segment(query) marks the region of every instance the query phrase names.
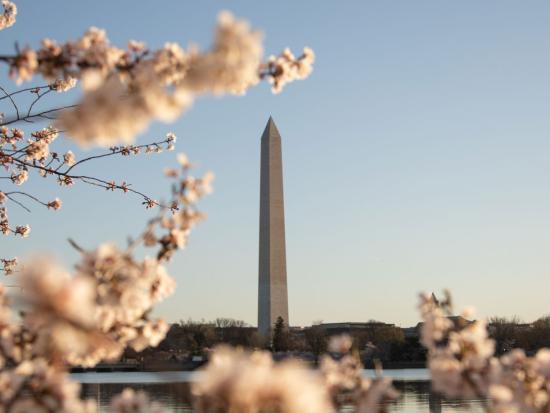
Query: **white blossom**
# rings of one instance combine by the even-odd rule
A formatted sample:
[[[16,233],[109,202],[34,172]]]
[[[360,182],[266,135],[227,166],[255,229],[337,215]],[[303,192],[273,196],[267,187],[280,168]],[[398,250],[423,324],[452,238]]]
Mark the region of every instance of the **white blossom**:
[[[76,160],[73,152],[69,150],[63,155],[63,159],[64,163],[70,166],[74,165],[76,162]]]
[[[11,26],[15,23],[16,19],[17,11],[17,6],[12,2],[7,0],[3,0],[2,3],[3,9],[3,13],[0,17],[0,30],[7,28]]]
[[[55,199],[47,203],[48,208],[53,208],[51,209],[57,210],[61,208],[62,202],[59,198],[55,198]]]
[[[265,76],[272,85],[272,89],[273,93],[279,93],[286,84],[296,80],[305,79],[312,73],[315,56],[313,50],[307,47],[303,49],[303,55],[297,59],[287,47],[279,56],[270,56],[265,67]]]
[[[17,172],[12,172],[11,176],[11,180],[14,184],[19,186],[26,182],[28,179],[28,171],[24,169]]]
[[[29,233],[30,233],[31,229],[29,225],[22,225],[20,226],[16,226],[15,233],[17,235],[19,235],[24,238],[28,237]]]

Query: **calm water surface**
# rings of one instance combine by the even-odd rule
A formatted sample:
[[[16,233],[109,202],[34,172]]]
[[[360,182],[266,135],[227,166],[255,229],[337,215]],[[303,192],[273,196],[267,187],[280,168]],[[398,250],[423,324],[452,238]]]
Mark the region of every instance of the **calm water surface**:
[[[79,373],[71,376],[82,383],[83,397],[96,400],[101,412],[106,412],[110,399],[127,387],[145,391],[154,399],[160,402],[172,412],[192,412],[189,403],[189,383],[198,377],[197,373],[185,372],[163,372],[159,373],[138,372],[113,373]],[[479,400],[457,401],[445,400],[431,391],[427,369],[406,369],[402,370],[386,370],[384,374],[394,379],[396,388],[401,392],[401,398],[388,404],[388,411],[393,412],[404,412],[408,413],[427,412],[483,412],[483,402]],[[364,370],[364,376],[369,377],[375,376],[372,370]]]

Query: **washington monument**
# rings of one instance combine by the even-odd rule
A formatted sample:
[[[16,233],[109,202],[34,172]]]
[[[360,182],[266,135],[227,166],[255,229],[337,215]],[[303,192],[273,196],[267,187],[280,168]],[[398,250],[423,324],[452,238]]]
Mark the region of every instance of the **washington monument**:
[[[285,231],[282,166],[281,137],[271,116],[262,135],[261,142],[260,200],[259,248],[259,282],[258,305],[258,329],[261,334],[268,335],[278,317],[282,317],[286,325],[289,326],[285,239]]]

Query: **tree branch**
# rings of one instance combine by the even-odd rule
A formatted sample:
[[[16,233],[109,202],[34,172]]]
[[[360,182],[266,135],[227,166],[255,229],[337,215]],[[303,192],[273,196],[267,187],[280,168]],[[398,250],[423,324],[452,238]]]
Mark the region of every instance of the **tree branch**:
[[[50,85],[44,85],[42,86],[30,87],[22,89],[16,90],[18,91],[12,92],[10,93],[5,96],[0,97],[0,101],[11,97],[18,94],[28,91],[39,90],[46,88],[50,88]]]
[[[7,92],[4,88],[0,86],[0,90],[5,94],[5,97],[4,98],[8,97],[14,107],[16,112],[16,117],[17,117],[15,121],[19,120],[20,118],[19,110],[17,105],[12,97]],[[4,125],[3,123],[2,125]]]
[[[22,203],[21,202],[14,199],[7,193],[5,193],[6,197],[13,202],[28,212],[31,212],[31,210]]]
[[[123,153],[130,150],[130,151],[134,148],[141,149],[146,148],[150,146],[155,146],[159,147],[163,144],[170,143],[170,139],[165,139],[165,140],[148,144],[139,145],[131,147],[123,147],[120,149],[114,150],[108,153],[97,155],[91,156],[83,159],[77,162],[66,170],[65,173],[69,173],[72,169],[78,165],[94,159],[97,159],[114,155]]]
[[[51,89],[48,90],[42,93],[37,93],[37,96],[34,101],[30,105],[26,116],[29,117],[32,109],[37,102],[45,95],[51,92]]]
[[[19,113],[17,118],[12,118],[0,124],[0,126],[4,126],[12,124],[21,121],[27,121],[33,123],[28,119],[39,117],[51,120],[56,119],[45,115],[78,106],[78,104],[72,104],[74,105],[69,105],[58,108],[54,108],[50,109],[40,112],[32,114],[26,115],[23,117],[19,117]]]
[[[25,192],[19,191],[9,191],[11,192],[6,192],[5,195],[9,197],[10,195],[17,194],[25,196],[44,206],[48,207],[48,203],[42,201],[32,195],[29,194]],[[11,198],[10,198],[10,199],[14,200]]]
[[[66,172],[62,172],[31,163],[15,158],[14,157],[14,162],[26,167],[42,170],[49,174],[53,174],[59,177],[68,178],[71,180],[79,180],[88,184],[101,187],[110,190],[120,189],[124,192],[129,192],[141,196],[148,205],[154,205],[168,209],[172,209],[172,206],[162,204],[139,191],[133,189],[129,187],[130,185],[123,182],[123,185],[119,185],[111,181],[111,182],[94,177],[85,175],[71,175]]]

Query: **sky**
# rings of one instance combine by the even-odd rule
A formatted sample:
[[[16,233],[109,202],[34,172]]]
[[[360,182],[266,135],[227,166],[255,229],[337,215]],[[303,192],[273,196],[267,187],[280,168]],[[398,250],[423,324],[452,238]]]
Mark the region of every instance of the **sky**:
[[[15,44],[37,46],[44,36],[61,41],[79,37],[90,25],[106,29],[112,43],[123,47],[129,39],[144,40],[152,49],[170,41],[209,47],[218,12],[228,9],[265,33],[265,54],[277,54],[286,46],[298,52],[308,45],[318,56],[310,79],[288,85],[281,95],[273,95],[265,83],[242,97],[202,98],[174,124],[154,123],[137,141],[144,144],[172,131],[178,136],[177,147],[198,164],[197,174],[210,170],[216,174],[215,192],[200,204],[209,218],[192,232],[189,246],[169,264],[169,271],[178,281],[178,291],[155,311],[170,321],[232,317],[256,325],[257,303],[260,137],[271,114],[282,134],[290,325],[308,325],[315,321],[365,321],[373,318],[407,327],[418,322],[417,293],[450,288],[458,306],[475,305],[480,316],[517,316],[528,322],[550,312],[550,190],[548,185],[550,142],[550,3],[540,0],[527,3],[508,0],[476,1],[282,1],[275,3],[243,1],[96,1],[92,2],[16,0],[19,10],[17,25],[2,32],[1,53],[11,53]],[[123,247],[127,236],[138,233],[152,213],[144,210],[138,198],[79,185],[68,190],[32,174],[24,189],[47,198],[60,197],[64,206],[57,213],[33,207],[31,215],[12,206],[9,218],[32,225],[29,239],[0,238],[0,255],[26,257],[38,252],[53,254],[70,267],[79,257],[66,241],[69,236],[88,249],[110,239]],[[84,170],[99,177],[131,182],[134,187],[160,200],[170,189],[161,169],[176,164],[174,151],[155,156],[100,160]],[[81,154],[68,138],[55,142],[60,152],[70,148]],[[3,86],[15,90],[4,66],[0,75]],[[76,100],[74,93],[62,99]]]

